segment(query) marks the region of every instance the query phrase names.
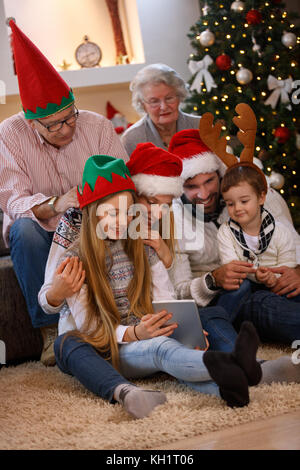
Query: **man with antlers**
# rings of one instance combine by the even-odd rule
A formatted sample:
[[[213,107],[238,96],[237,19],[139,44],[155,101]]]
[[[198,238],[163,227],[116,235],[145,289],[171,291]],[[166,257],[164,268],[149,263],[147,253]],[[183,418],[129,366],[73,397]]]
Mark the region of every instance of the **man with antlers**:
[[[172,204],[176,221],[181,219],[184,206],[190,205],[194,217],[197,216],[197,204],[204,207],[204,243],[199,249],[187,250],[185,236],[179,242],[180,270],[173,270],[172,278],[178,298],[193,298],[200,307],[218,304],[221,292],[230,291],[231,299],[230,308],[227,308],[228,317],[224,319],[224,334],[228,342],[228,351],[233,346],[236,334],[230,323],[238,328],[243,320],[253,321],[262,340],[282,342],[291,345],[294,340],[300,339],[300,306],[292,300],[300,293],[300,237],[293,226],[287,205],[283,199],[275,190],[268,188],[264,207],[272,213],[275,220],[281,221],[292,233],[297,255],[297,267],[280,266],[272,270],[281,276],[274,289],[251,292],[248,283],[243,282],[250,274],[254,274],[256,270],[251,262],[235,259],[221,266],[217,243],[217,236],[220,225],[228,220],[229,216],[220,192],[220,183],[226,171],[226,166],[241,165],[250,165],[260,171],[253,162],[256,128],[256,118],[250,107],[240,103],[235,110],[240,115],[234,118],[234,122],[240,129],[238,136],[244,147],[239,162],[234,155],[228,154],[226,150],[226,137],[220,138],[221,124],[213,125],[213,116],[207,112],[200,120],[199,130],[184,130],[174,135],[168,150],[182,158],[183,164],[184,194]],[[209,332],[215,330],[217,323],[214,318],[201,317],[205,329]],[[219,344],[211,344],[212,348],[218,349]],[[289,293],[289,300],[284,296]]]

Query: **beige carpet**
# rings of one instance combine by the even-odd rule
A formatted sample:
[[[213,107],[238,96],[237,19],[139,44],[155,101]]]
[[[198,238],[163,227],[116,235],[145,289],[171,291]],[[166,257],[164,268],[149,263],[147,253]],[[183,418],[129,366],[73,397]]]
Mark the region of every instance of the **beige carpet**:
[[[300,384],[276,384],[259,386],[251,389],[251,404],[243,409],[229,409],[221,399],[200,394],[179,385],[167,376],[162,374],[154,380],[138,381],[139,385],[150,386],[154,389],[165,390],[169,401],[155,410],[147,419],[137,420],[130,418],[120,405],[110,405],[87,391],[73,378],[63,374],[56,368],[47,368],[37,361],[14,367],[0,369],[0,449],[119,449],[149,449],[163,446],[164,444],[264,418],[300,409]],[[260,357],[267,359],[275,358],[287,351],[265,346],[260,352]]]

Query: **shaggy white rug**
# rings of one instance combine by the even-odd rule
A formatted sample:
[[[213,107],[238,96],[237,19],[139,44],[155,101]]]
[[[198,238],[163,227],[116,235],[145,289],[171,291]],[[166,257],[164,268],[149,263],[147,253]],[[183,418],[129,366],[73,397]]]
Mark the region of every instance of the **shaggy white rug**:
[[[263,385],[251,388],[251,401],[248,407],[240,409],[229,409],[220,398],[200,394],[179,384],[164,373],[153,379],[138,381],[139,385],[161,390],[167,394],[168,402],[154,410],[150,416],[142,420],[134,420],[118,405],[111,405],[86,390],[73,378],[62,374],[57,367],[47,368],[37,361],[13,367],[1,368],[0,376],[0,449],[38,449],[43,450],[58,449],[76,449],[137,450],[154,449],[165,444],[215,431],[260,419],[300,409],[300,384],[281,384]],[[268,359],[275,358],[287,352],[282,350],[264,346],[259,352],[259,356]]]

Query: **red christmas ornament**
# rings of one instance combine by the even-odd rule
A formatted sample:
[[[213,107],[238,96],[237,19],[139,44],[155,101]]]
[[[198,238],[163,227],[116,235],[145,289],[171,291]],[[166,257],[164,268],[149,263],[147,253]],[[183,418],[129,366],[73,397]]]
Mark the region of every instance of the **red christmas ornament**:
[[[219,69],[223,71],[226,71],[230,69],[231,65],[231,58],[230,56],[226,54],[222,54],[216,58],[216,64]]]
[[[286,143],[289,138],[290,138],[291,134],[290,130],[286,127],[279,127],[275,129],[274,134],[275,137],[278,138],[278,142],[281,144],[282,144]]]
[[[272,0],[272,3],[277,4],[283,3],[281,2],[284,0]]]
[[[257,10],[253,9],[249,11],[246,16],[247,23],[250,25],[255,25],[260,24],[262,20],[262,16],[260,12]]]

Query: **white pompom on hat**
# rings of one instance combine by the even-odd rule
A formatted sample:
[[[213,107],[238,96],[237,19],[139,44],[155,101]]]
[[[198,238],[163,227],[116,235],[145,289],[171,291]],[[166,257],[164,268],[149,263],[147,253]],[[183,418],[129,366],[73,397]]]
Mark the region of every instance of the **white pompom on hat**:
[[[156,146],[150,142],[138,144],[136,148],[132,153],[130,159],[126,164],[136,187],[137,193],[145,195],[149,197],[157,195],[171,195],[174,197],[180,197],[183,192],[183,180],[181,176],[182,168],[182,162],[180,158],[165,150]]]

